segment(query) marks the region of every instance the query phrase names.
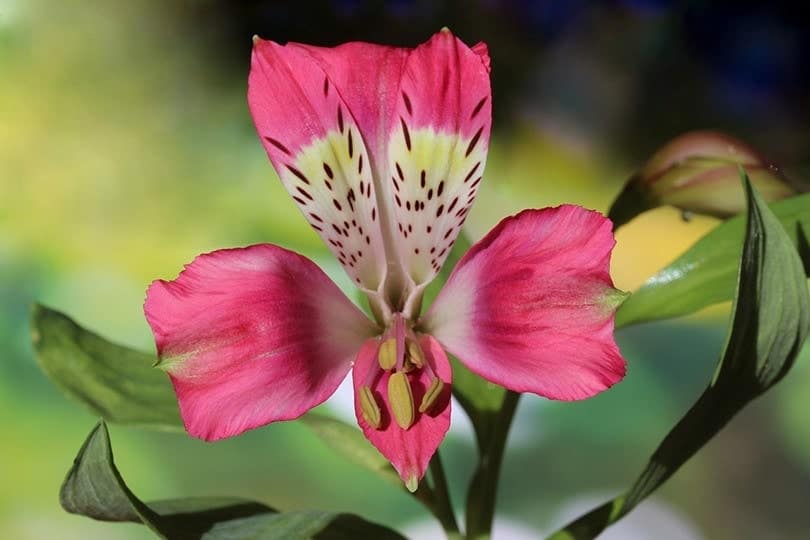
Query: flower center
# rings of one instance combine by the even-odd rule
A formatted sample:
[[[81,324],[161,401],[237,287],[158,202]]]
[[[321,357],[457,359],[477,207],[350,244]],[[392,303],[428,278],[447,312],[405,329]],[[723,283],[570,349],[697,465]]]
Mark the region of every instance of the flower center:
[[[415,422],[417,413],[427,413],[433,406],[443,391],[444,383],[436,374],[410,325],[400,313],[395,313],[392,319],[392,323],[383,335],[377,351],[377,364],[372,366],[366,376],[365,383],[358,389],[358,399],[363,417],[368,424],[376,429],[384,429],[384,419],[383,412],[386,411],[399,427],[406,431]],[[429,380],[424,390],[420,402],[415,404],[413,385],[419,381]]]

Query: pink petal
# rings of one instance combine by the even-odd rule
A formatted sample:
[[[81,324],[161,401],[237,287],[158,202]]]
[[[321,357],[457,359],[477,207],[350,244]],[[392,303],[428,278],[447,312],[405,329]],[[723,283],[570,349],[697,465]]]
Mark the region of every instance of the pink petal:
[[[438,133],[457,133],[470,140],[480,131],[479,140],[485,147],[488,143],[491,120],[491,93],[489,75],[490,68],[488,52],[485,44],[480,43],[470,48],[448,30],[443,30],[433,35],[429,40],[412,51],[406,61],[396,108],[394,113],[395,127],[401,127],[400,121],[404,119],[408,126],[415,129],[431,128]]]
[[[393,124],[393,116],[401,78],[410,49],[385,46],[361,42],[351,42],[332,48],[320,47],[290,42],[287,46],[307,53],[320,67],[334,86],[345,104],[364,141],[374,164],[384,163],[388,134]]]
[[[353,380],[355,392],[355,408],[358,422],[366,437],[392,464],[407,485],[422,479],[432,457],[444,438],[450,424],[450,394],[451,370],[446,355],[436,340],[429,336],[422,336],[420,342],[428,363],[445,386],[441,394],[431,408],[423,414],[417,411],[414,423],[405,431],[393,420],[387,400],[387,388],[390,372],[381,373],[377,380],[368,381],[369,373],[379,370],[377,359],[378,339],[367,340],[357,357],[353,370]],[[363,417],[357,396],[360,388],[368,383],[380,406],[382,419],[380,429],[376,429],[368,424]],[[408,376],[413,393],[414,404],[417,410],[431,379],[426,370],[411,372]]]
[[[423,321],[422,326],[471,369],[486,379],[518,392],[532,392],[552,399],[573,400],[590,397],[619,381],[625,373],[625,363],[613,339],[614,312],[625,295],[613,288],[609,272],[610,256],[614,243],[610,222],[599,213],[568,205],[555,208],[527,211],[505,219],[463,257]]]
[[[296,418],[331,395],[349,370],[353,359],[364,340],[375,333],[375,328],[314,263],[302,256],[274,245],[263,244],[242,248],[217,251],[199,256],[173,281],[154,281],[146,292],[145,313],[155,337],[161,367],[168,372],[173,383],[186,429],[191,435],[207,440],[221,439],[276,421]]]
[[[415,49],[408,57],[402,78],[388,148],[388,173],[384,179],[388,195],[394,242],[406,273],[416,285],[429,282],[442,266],[458,234],[475,197],[485,166],[491,123],[491,94],[489,74],[489,60],[485,45],[479,44],[471,49],[445,29],[436,34],[426,43]]]
[[[472,203],[484,170],[491,120],[491,100],[489,82],[489,59],[484,43],[469,48],[445,29],[414,50],[352,42],[331,49],[292,43],[285,46],[256,39],[247,97],[256,126],[276,171],[311,225],[316,229],[356,283],[367,290],[404,290],[430,282],[446,257]]]
[[[375,193],[376,173],[372,170],[373,160],[366,143],[368,135],[359,127],[352,108],[344,99],[345,89],[324,70],[314,52],[320,49],[294,44],[284,46],[256,38],[249,79],[248,102],[258,133],[282,182],[311,226],[315,229],[355,282],[368,290],[376,290],[385,278],[386,266],[385,248],[379,226],[380,214]],[[333,55],[346,67],[365,66],[364,59],[370,60],[369,73],[390,48],[359,44],[334,49]],[[369,76],[363,88],[371,101],[375,90],[367,86],[374,77]]]

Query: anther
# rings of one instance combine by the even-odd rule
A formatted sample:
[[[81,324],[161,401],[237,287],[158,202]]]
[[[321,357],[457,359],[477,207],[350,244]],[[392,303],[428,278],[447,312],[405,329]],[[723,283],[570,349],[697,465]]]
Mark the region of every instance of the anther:
[[[381,343],[378,352],[378,363],[383,370],[391,370],[397,364],[396,345],[396,338],[388,338]]]
[[[406,345],[407,349],[407,359],[417,367],[422,368],[425,363],[425,359],[424,354],[421,348],[417,342],[408,338]]]
[[[359,391],[359,401],[362,415],[366,422],[375,429],[379,429],[381,424],[381,414],[380,409],[369,386],[362,386]]]
[[[407,376],[401,372],[395,372],[388,378],[388,399],[393,416],[396,422],[402,429],[406,430],[413,424],[415,415],[412,391]]]
[[[442,380],[438,378],[433,378],[422,399],[418,410],[420,413],[424,413],[431,408],[441,394],[444,388],[444,384]]]
[[[404,361],[400,370],[401,372],[405,373],[409,373],[418,368],[417,367],[407,356]]]

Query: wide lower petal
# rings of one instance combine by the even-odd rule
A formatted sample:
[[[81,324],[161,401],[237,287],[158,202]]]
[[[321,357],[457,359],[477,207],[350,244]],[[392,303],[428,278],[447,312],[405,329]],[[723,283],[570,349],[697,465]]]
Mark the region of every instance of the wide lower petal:
[[[505,219],[463,257],[421,323],[422,328],[434,336],[472,370],[487,379],[517,392],[532,392],[552,399],[571,400],[587,398],[611,386],[623,377],[626,365],[613,338],[614,314],[624,295],[614,288],[609,273],[610,254],[614,244],[610,221],[598,213],[566,204],[556,208],[526,211]]]
[[[154,334],[161,367],[167,371],[173,383],[186,429],[191,435],[207,440],[221,439],[276,421],[296,418],[331,395],[345,376],[360,346],[376,330],[372,324],[313,262],[302,256],[274,245],[261,244],[243,248],[222,250],[198,256],[174,281],[154,281],[146,292],[145,313]]]
[[[392,416],[387,389],[391,372],[380,372],[377,363],[377,351],[380,343],[378,339],[367,340],[358,354],[353,370],[353,381],[355,392],[355,409],[359,425],[367,439],[390,461],[406,485],[413,491],[424,475],[431,459],[449,430],[451,413],[450,406],[451,369],[447,357],[438,342],[430,336],[421,336],[420,344],[433,374],[426,370],[416,370],[407,375],[412,390],[415,413],[414,422],[407,430],[401,428]],[[360,391],[364,385],[369,386],[380,409],[381,420],[379,428],[373,427],[365,420],[359,399]],[[417,410],[431,382],[432,375],[437,376],[444,384],[443,389],[430,408],[423,413]],[[368,377],[376,372],[377,376]]]

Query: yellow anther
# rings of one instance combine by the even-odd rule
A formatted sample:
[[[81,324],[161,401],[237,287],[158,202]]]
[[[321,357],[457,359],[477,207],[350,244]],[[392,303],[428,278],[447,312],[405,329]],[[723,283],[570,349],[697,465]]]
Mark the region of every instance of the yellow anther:
[[[424,413],[431,408],[441,394],[444,387],[444,384],[442,380],[438,378],[433,378],[422,399],[418,410],[420,413]]]
[[[417,369],[417,367],[407,356],[400,371],[404,373],[409,373],[413,371],[415,369]]]
[[[412,392],[407,376],[401,372],[395,372],[388,378],[388,399],[394,419],[401,428],[406,430],[413,424],[415,413]]]
[[[380,367],[384,370],[390,370],[394,368],[397,362],[396,347],[396,339],[390,338],[382,342],[379,348],[378,355],[378,360]]]
[[[424,367],[425,359],[424,354],[419,344],[416,341],[408,339],[406,343],[407,349],[407,359],[417,367],[420,368]]]
[[[379,429],[381,424],[381,414],[380,409],[375,399],[371,390],[368,386],[362,386],[359,391],[359,398],[360,406],[363,417],[368,424],[376,429]]]

